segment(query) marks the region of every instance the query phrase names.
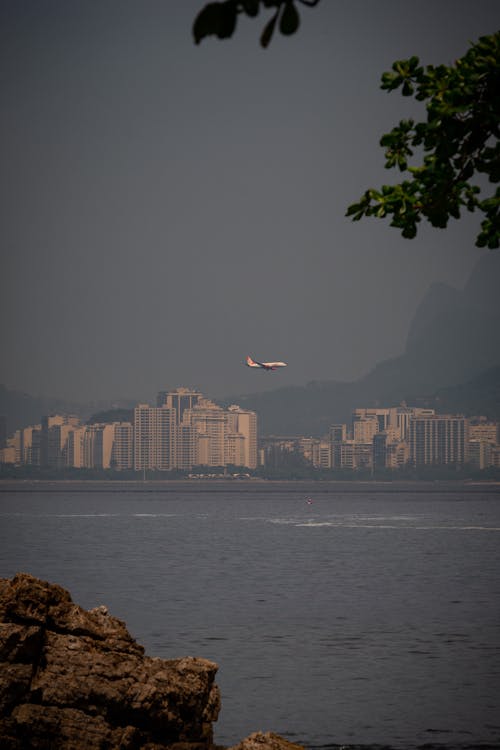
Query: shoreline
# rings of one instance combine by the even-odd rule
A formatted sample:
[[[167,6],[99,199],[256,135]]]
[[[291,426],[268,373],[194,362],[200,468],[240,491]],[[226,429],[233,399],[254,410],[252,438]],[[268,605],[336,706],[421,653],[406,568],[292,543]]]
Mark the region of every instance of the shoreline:
[[[500,480],[469,480],[465,479],[449,480],[309,480],[279,480],[257,479],[248,480],[208,479],[181,479],[177,480],[159,479],[134,480],[104,479],[0,479],[0,492],[63,491],[86,492],[90,491],[123,492],[188,492],[211,493],[252,492],[256,494],[275,492],[307,492],[311,494],[380,492],[393,493],[458,492],[475,492],[500,493]]]

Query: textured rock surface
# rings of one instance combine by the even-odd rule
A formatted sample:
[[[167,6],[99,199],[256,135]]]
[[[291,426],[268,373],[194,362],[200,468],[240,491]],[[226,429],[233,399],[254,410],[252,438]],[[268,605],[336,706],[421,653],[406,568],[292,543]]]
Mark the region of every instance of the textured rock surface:
[[[12,580],[0,579],[0,750],[164,750],[214,750],[212,724],[217,718],[220,707],[219,692],[214,680],[218,665],[204,659],[189,657],[172,660],[145,657],[143,648],[129,634],[123,622],[109,615],[104,605],[88,612],[74,604],[67,590],[25,574],[18,574]],[[275,734],[256,732],[230,750],[304,750]]]
[[[290,742],[289,741],[274,733],[270,732],[265,733],[257,732],[252,734],[240,743],[232,748],[230,750],[303,750],[300,746]]]
[[[61,587],[19,573],[11,580],[0,579],[0,747],[4,750],[78,750],[145,749],[204,750],[212,746],[212,722],[216,721],[220,705],[219,691],[214,681],[217,666],[210,661],[189,657],[169,661],[147,657],[121,621],[109,615],[104,606],[88,612],[73,603],[68,592]]]

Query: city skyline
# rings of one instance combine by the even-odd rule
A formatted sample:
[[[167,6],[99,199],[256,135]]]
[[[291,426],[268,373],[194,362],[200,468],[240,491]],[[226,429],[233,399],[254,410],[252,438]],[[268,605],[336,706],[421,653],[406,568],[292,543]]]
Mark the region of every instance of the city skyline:
[[[500,467],[500,423],[479,415],[468,418],[461,414],[440,413],[434,409],[403,404],[396,406],[358,407],[352,412],[350,424],[332,424],[323,437],[258,435],[258,414],[234,404],[224,408],[198,392],[185,387],[157,392],[156,406],[140,403],[135,405],[128,420],[123,410],[112,410],[83,424],[77,416],[58,414],[42,416],[40,423],[18,430],[0,445],[0,464],[53,470],[76,469],[111,470],[115,472],[191,472],[195,469],[207,471],[230,467],[246,471],[282,469],[292,471],[303,462],[318,470],[357,472],[361,471],[419,469],[433,467],[454,466],[458,469],[468,465],[480,470]]]

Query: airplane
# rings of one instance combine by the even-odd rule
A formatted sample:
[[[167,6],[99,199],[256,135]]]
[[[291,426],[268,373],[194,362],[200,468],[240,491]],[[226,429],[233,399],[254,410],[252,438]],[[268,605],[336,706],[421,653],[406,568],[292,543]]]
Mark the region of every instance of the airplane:
[[[254,361],[250,356],[246,356],[246,364],[248,367],[257,368],[263,369],[267,371],[273,371],[279,368],[288,366],[286,365],[288,364],[280,361],[276,362],[264,362]]]

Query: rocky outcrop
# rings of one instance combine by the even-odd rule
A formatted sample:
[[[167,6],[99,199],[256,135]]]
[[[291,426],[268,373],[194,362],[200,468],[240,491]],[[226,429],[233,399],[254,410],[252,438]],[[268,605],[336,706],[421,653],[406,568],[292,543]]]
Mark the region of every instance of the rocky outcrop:
[[[230,749],[233,750],[303,750],[302,747],[290,742],[277,734],[270,732],[265,733],[257,732],[252,734],[237,745]]]
[[[123,622],[109,615],[104,605],[88,612],[73,603],[69,593],[61,587],[24,574],[18,574],[12,580],[0,578],[0,750],[177,750],[214,750],[212,725],[217,719],[220,707],[219,691],[214,681],[217,665],[205,659],[189,657],[167,660],[145,656],[143,648],[129,634]],[[259,732],[251,735],[231,750],[304,750],[275,734]]]
[[[214,680],[218,665],[204,659],[189,657],[171,660],[147,657],[121,621],[109,615],[104,606],[87,612],[73,603],[68,592],[59,586],[42,581],[25,574],[18,574],[11,580],[0,579],[0,747],[4,750],[83,750],[134,750],[139,747],[148,750],[205,750],[212,745],[212,722],[216,721],[220,706],[219,692]]]

